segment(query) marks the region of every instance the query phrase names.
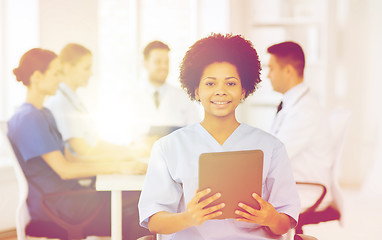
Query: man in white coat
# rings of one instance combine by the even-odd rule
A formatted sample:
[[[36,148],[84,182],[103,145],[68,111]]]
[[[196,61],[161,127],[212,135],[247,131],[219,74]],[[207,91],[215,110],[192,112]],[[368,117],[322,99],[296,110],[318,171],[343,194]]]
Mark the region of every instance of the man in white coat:
[[[323,209],[331,202],[332,198],[330,191],[331,168],[334,160],[331,150],[332,145],[328,120],[325,110],[320,105],[318,100],[312,91],[304,81],[304,75],[305,57],[302,49],[297,43],[291,42],[284,42],[271,46],[267,50],[270,55],[268,76],[274,90],[282,94],[282,101],[278,107],[275,119],[271,128],[271,133],[280,139],[285,144],[291,163],[296,182],[310,182],[322,184],[328,188],[327,195],[318,209]],[[314,204],[318,197],[320,192],[311,188],[299,188],[299,192],[301,200],[302,210]]]
[[[166,82],[169,71],[169,54],[170,48],[164,43],[160,41],[153,41],[148,44],[143,51],[144,59],[144,67],[147,73],[147,79],[141,82],[131,95],[131,99],[127,102],[134,115],[129,117],[133,124],[134,130],[141,134],[145,134],[149,133],[162,135],[164,128],[169,127],[170,132],[175,128],[189,125],[201,121],[200,111],[196,102],[192,102],[185,92],[181,89]]]

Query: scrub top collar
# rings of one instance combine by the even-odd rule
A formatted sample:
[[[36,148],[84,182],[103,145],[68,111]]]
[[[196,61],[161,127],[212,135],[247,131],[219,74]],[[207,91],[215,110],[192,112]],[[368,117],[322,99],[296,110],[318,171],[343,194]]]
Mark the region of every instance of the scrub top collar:
[[[66,83],[62,82],[59,86],[59,90],[70,103],[71,104],[78,110],[82,112],[87,112],[86,108],[85,107],[81,101],[78,96]]]
[[[214,142],[216,146],[217,146],[223,151],[225,147],[229,147],[230,142],[234,141],[235,143],[235,136],[239,134],[241,132],[241,128],[242,128],[246,125],[242,123],[240,123],[240,124],[231,134],[225,141],[221,146],[214,137],[200,124],[202,123],[198,123],[196,124],[202,133],[208,138],[210,138],[211,142]]]

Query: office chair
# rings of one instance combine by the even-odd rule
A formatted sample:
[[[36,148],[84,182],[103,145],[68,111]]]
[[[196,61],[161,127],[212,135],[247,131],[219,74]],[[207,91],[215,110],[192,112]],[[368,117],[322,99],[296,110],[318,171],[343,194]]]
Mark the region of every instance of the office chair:
[[[26,203],[27,196],[28,190],[27,191],[28,186],[27,182],[24,176],[21,168],[17,161],[16,157],[15,157],[8,140],[6,136],[7,129],[6,122],[0,122],[1,134],[5,144],[6,151],[8,151],[12,161],[12,167],[14,168],[16,177],[18,184],[19,197],[16,212],[16,229],[18,240],[22,240],[26,239],[25,228],[30,221],[30,217]]]
[[[321,222],[325,222],[338,220],[342,225],[343,219],[343,197],[338,183],[339,165],[344,144],[348,130],[350,125],[351,115],[350,111],[343,109],[336,109],[331,112],[329,116],[329,122],[334,144],[332,150],[334,155],[334,161],[331,170],[331,192],[334,200],[325,209],[321,210],[318,209],[320,204],[326,196],[327,189],[323,184],[316,183],[296,182],[300,185],[309,185],[315,187],[321,188],[322,192],[320,196],[314,204],[306,210],[300,213],[298,224],[295,229],[296,234],[303,234],[303,226],[313,224],[317,224]]]
[[[68,239],[69,240],[86,238],[83,232],[83,230],[89,223],[95,219],[105,204],[106,198],[102,199],[102,202],[94,212],[82,221],[74,224],[66,222],[57,216],[55,214],[49,207],[47,203],[48,200],[53,200],[58,197],[66,196],[81,195],[86,194],[90,192],[94,192],[96,190],[80,190],[46,194],[42,197],[41,202],[44,212],[50,217],[52,221],[43,221],[31,220],[27,206],[28,187],[28,183],[23,171],[18,161],[7,135],[7,122],[0,122],[0,130],[4,139],[5,146],[11,154],[10,155],[15,172],[19,187],[19,200],[16,212],[16,231],[18,240],[23,240],[27,239],[27,236],[38,237]]]

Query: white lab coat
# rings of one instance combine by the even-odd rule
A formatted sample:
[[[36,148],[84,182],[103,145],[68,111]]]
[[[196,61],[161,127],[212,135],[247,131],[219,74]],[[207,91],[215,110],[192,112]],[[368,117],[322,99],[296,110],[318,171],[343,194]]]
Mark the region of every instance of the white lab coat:
[[[130,90],[130,94],[125,99],[126,107],[127,111],[131,113],[128,120],[131,124],[130,128],[134,135],[143,135],[149,132],[150,126],[174,126],[181,127],[196,123],[201,121],[201,109],[199,104],[191,101],[186,92],[181,89],[171,85],[169,83],[165,83],[157,89],[147,81]],[[155,105],[154,94],[155,90],[159,92],[159,99],[160,103],[158,109]]]
[[[330,132],[330,128],[327,115],[315,96],[305,83],[301,83],[288,91],[283,95],[283,108],[276,116],[270,132],[280,139],[285,145],[289,156],[296,181],[305,182],[314,182],[324,184],[328,189],[328,193],[324,200],[323,206],[328,204],[332,199],[330,191],[331,167],[334,160],[334,157],[331,151],[332,143]],[[311,190],[304,188],[300,191],[299,189],[303,210],[307,205],[312,205],[317,198],[317,189]]]

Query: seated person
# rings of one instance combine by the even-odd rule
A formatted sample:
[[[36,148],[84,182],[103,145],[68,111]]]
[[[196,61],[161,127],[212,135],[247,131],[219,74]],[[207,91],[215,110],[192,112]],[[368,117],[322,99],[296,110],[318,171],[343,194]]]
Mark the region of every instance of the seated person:
[[[323,209],[331,202],[332,198],[330,190],[331,169],[334,159],[331,149],[333,145],[331,138],[328,117],[326,113],[313,92],[304,81],[304,75],[305,57],[302,48],[297,43],[291,42],[283,42],[269,47],[268,52],[270,55],[268,76],[274,90],[282,94],[282,105],[280,104],[274,121],[272,126],[271,133],[278,138],[285,144],[291,163],[296,182],[310,182],[323,184],[329,190],[318,209]],[[313,205],[318,199],[323,189],[310,186],[298,185],[298,190],[300,197],[303,211]]]
[[[168,78],[170,60],[169,55],[170,49],[168,45],[160,41],[153,41],[146,45],[143,51],[144,65],[146,72],[145,79],[132,85],[131,93],[126,94],[126,107],[129,111],[135,113],[128,117],[133,129],[130,130],[134,136],[140,137],[148,135],[151,136],[156,134],[160,136],[168,134],[175,127],[181,127],[196,123],[200,121],[200,107],[197,103],[189,101],[187,95],[178,87],[176,87],[169,83]],[[158,127],[163,127],[159,132]]]
[[[110,161],[110,158],[100,157],[80,157],[71,155],[65,147],[64,142],[51,113],[47,108],[43,107],[44,100],[46,96],[55,94],[62,77],[60,61],[56,54],[48,50],[36,48],[25,53],[22,57],[18,66],[14,71],[17,80],[23,83],[27,88],[26,102],[20,106],[8,122],[8,137],[16,154],[18,160],[25,174],[29,186],[28,199],[27,203],[32,220],[51,222],[51,220],[42,208],[40,201],[43,194],[55,193],[83,189],[92,189],[92,187],[84,187],[79,184],[77,179],[102,174],[121,173],[142,174],[146,173],[146,164],[127,157],[118,161]],[[99,206],[102,197],[106,194],[107,201],[99,216],[84,230],[86,235],[110,235],[110,192],[93,192],[88,194],[74,197],[66,196],[49,203],[51,208],[63,219],[72,223],[85,218]],[[129,199],[123,210],[123,222],[125,239],[135,239],[148,233],[138,225],[137,203],[139,195],[134,193]],[[47,229],[38,229],[43,235]]]
[[[115,159],[127,156],[134,154],[136,158],[143,157],[148,157],[151,149],[151,145],[147,146],[143,144],[136,144],[128,146],[123,146],[110,143],[99,139],[98,132],[94,121],[79,97],[75,92],[81,87],[86,87],[92,74],[92,55],[90,50],[79,44],[70,43],[63,48],[59,56],[62,65],[63,81],[59,86],[56,94],[48,99],[45,105],[52,113],[56,121],[58,129],[71,152],[81,156],[104,156],[111,157]]]
[[[139,212],[141,225],[148,228],[153,233],[172,234],[171,239],[241,239],[278,239],[296,225],[300,209],[300,204],[289,160],[284,145],[275,137],[258,129],[237,121],[235,115],[236,107],[253,92],[260,81],[260,64],[257,53],[250,42],[239,36],[214,34],[196,42],[186,53],[181,66],[180,79],[182,86],[187,92],[191,99],[199,101],[204,109],[204,119],[199,123],[179,129],[155,142],[151,155],[145,182],[139,203]],[[253,199],[258,201],[261,208],[257,210],[242,203],[238,204],[237,219],[214,219],[224,211],[224,203],[205,208],[209,204],[218,199],[222,195],[211,189],[198,189],[198,160],[201,153],[246,150],[256,150],[261,149],[264,153],[262,197],[252,194]],[[205,200],[198,201],[211,192],[215,194]]]

